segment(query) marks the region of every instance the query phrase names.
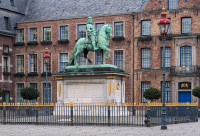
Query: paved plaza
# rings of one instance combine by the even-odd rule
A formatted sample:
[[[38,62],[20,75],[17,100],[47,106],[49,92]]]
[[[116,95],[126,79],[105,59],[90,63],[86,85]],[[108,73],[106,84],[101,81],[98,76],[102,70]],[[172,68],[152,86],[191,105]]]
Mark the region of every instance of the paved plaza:
[[[160,126],[152,127],[146,128],[148,127],[123,127],[115,126],[117,127],[111,126],[113,127],[101,126],[45,126],[37,125],[39,126],[33,125],[0,125],[0,136],[132,136],[130,135],[137,136],[198,136],[200,135],[200,131],[199,126],[200,126],[200,122],[195,122],[197,123],[186,123],[174,125],[168,125],[168,130],[160,130]]]

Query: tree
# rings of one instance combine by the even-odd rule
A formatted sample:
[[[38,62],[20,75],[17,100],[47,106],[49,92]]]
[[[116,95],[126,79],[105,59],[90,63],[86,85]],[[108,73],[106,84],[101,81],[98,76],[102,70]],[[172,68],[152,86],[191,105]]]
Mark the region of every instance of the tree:
[[[0,97],[1,97],[3,93],[0,87]]]
[[[200,87],[197,87],[192,90],[192,95],[193,95],[198,98],[199,98],[198,106],[199,105],[200,107]]]
[[[22,97],[26,100],[33,100],[37,99],[38,96],[39,98],[39,91],[37,89],[28,87],[27,88],[23,88],[20,93]]]
[[[158,89],[154,88],[148,88],[150,89],[146,89],[143,94],[143,97],[151,101],[158,99],[161,97],[161,93]]]

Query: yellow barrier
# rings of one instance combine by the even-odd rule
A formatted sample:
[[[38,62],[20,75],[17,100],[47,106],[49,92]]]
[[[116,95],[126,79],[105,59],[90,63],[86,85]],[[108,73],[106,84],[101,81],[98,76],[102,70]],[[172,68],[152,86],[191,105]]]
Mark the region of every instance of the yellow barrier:
[[[36,102],[37,103],[4,103],[0,103],[0,106],[7,106],[5,107],[12,106],[34,106],[32,107],[37,106],[37,107],[44,106],[71,106],[73,104],[73,106],[108,106],[108,103],[45,103],[44,104]],[[153,103],[147,102],[149,103],[133,103],[135,104],[131,103],[110,103],[110,106],[134,106],[132,105],[140,107],[141,106],[161,106],[164,104],[160,103]],[[198,106],[198,103],[180,103],[177,102],[173,103],[166,103],[166,106]]]

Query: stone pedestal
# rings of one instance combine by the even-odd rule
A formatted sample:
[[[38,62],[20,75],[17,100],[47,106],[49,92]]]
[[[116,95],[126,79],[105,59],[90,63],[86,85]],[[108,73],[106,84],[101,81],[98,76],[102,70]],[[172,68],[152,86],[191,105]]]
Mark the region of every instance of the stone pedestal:
[[[90,66],[77,66],[79,67],[74,66],[66,67],[66,69],[64,73],[59,73],[55,75],[57,78],[57,103],[71,103],[69,102],[78,103],[107,103],[108,101],[117,103],[125,103],[125,77],[128,76],[128,75],[114,66],[112,65],[92,65]]]

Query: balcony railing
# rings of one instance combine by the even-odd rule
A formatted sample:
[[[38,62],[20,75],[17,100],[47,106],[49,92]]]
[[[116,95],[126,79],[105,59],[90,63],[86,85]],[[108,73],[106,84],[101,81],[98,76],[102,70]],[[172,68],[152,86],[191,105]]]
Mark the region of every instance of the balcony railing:
[[[188,66],[190,67],[184,66],[180,67],[182,66],[172,66],[170,69],[170,75],[172,76],[186,74],[200,75],[200,66],[196,65],[192,65],[194,66]]]

